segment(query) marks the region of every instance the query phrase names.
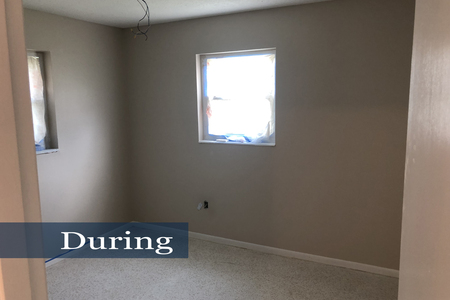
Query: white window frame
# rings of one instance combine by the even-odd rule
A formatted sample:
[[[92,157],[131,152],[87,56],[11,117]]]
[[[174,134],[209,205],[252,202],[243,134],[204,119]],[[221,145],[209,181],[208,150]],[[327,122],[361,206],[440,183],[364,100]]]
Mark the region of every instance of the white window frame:
[[[198,118],[198,125],[199,143],[235,144],[241,145],[262,146],[275,146],[275,141],[268,143],[248,143],[232,142],[228,141],[221,136],[211,135],[208,132],[208,117],[206,116],[206,112],[208,100],[205,94],[205,74],[204,69],[206,65],[206,60],[213,58],[222,58],[236,56],[251,56],[261,54],[274,54],[276,58],[276,48],[267,48],[263,49],[235,51],[201,54],[196,54],[197,78],[197,96]],[[274,105],[273,109],[274,119],[274,136],[276,132],[276,90],[275,88],[274,99]],[[276,61],[275,63],[275,87],[276,85]]]

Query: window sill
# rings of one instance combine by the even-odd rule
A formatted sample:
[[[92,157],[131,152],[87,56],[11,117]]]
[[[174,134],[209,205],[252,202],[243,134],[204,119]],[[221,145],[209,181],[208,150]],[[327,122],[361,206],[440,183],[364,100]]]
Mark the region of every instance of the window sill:
[[[36,151],[36,155],[40,155],[45,154],[55,153],[59,152],[59,149],[45,149],[47,150]]]
[[[227,144],[236,145],[255,146],[266,146],[264,147],[270,146],[274,147],[275,145],[275,143],[250,143],[232,142],[222,141],[204,140],[200,140],[199,143],[202,144]]]

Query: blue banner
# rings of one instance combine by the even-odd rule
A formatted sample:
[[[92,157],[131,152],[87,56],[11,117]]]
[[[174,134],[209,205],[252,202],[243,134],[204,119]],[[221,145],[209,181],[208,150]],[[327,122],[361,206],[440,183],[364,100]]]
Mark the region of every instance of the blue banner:
[[[0,258],[43,258],[50,259],[58,257],[65,258],[188,258],[188,223],[0,223]]]

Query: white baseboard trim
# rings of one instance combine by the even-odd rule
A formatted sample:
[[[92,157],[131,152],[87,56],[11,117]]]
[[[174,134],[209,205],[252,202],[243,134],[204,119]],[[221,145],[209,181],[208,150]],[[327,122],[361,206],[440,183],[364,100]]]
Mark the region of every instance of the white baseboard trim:
[[[53,259],[45,262],[45,266],[46,268],[51,266],[52,265],[53,265],[67,258],[55,258]]]
[[[315,255],[283,249],[251,243],[235,240],[220,237],[189,231],[189,237],[211,242],[248,249],[264,253],[299,259],[314,262],[366,272],[390,277],[399,278],[399,272],[398,270],[386,268],[370,265],[349,261]],[[131,222],[118,228],[119,230],[129,226],[136,226],[146,228],[156,226],[154,225],[149,225],[138,222]],[[65,257],[58,257],[46,262],[44,266],[48,267],[65,259]],[[172,229],[173,233],[177,234],[177,229]]]
[[[295,258],[307,261],[315,262],[333,266],[341,267],[371,273],[386,276],[397,278],[399,277],[399,272],[398,270],[386,268],[370,265],[354,262],[331,258],[282,249],[240,241],[219,237],[193,232],[189,232],[189,237],[221,244],[238,247],[281,256],[286,257]]]

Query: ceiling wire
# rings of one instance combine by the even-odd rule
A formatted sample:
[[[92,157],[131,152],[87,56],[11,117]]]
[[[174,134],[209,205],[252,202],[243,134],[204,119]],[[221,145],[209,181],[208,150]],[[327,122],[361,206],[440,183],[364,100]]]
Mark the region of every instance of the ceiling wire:
[[[147,33],[151,25],[150,20],[150,11],[147,2],[144,0],[137,0],[137,1],[141,6],[144,11],[144,15],[138,22],[136,27],[138,31],[134,31],[132,28],[131,30],[134,34],[134,38],[136,38],[136,36],[141,35],[145,36],[145,40],[149,39],[148,38]],[[141,27],[141,22],[145,20],[146,18],[147,22],[146,26],[147,26],[146,30],[142,30]]]

